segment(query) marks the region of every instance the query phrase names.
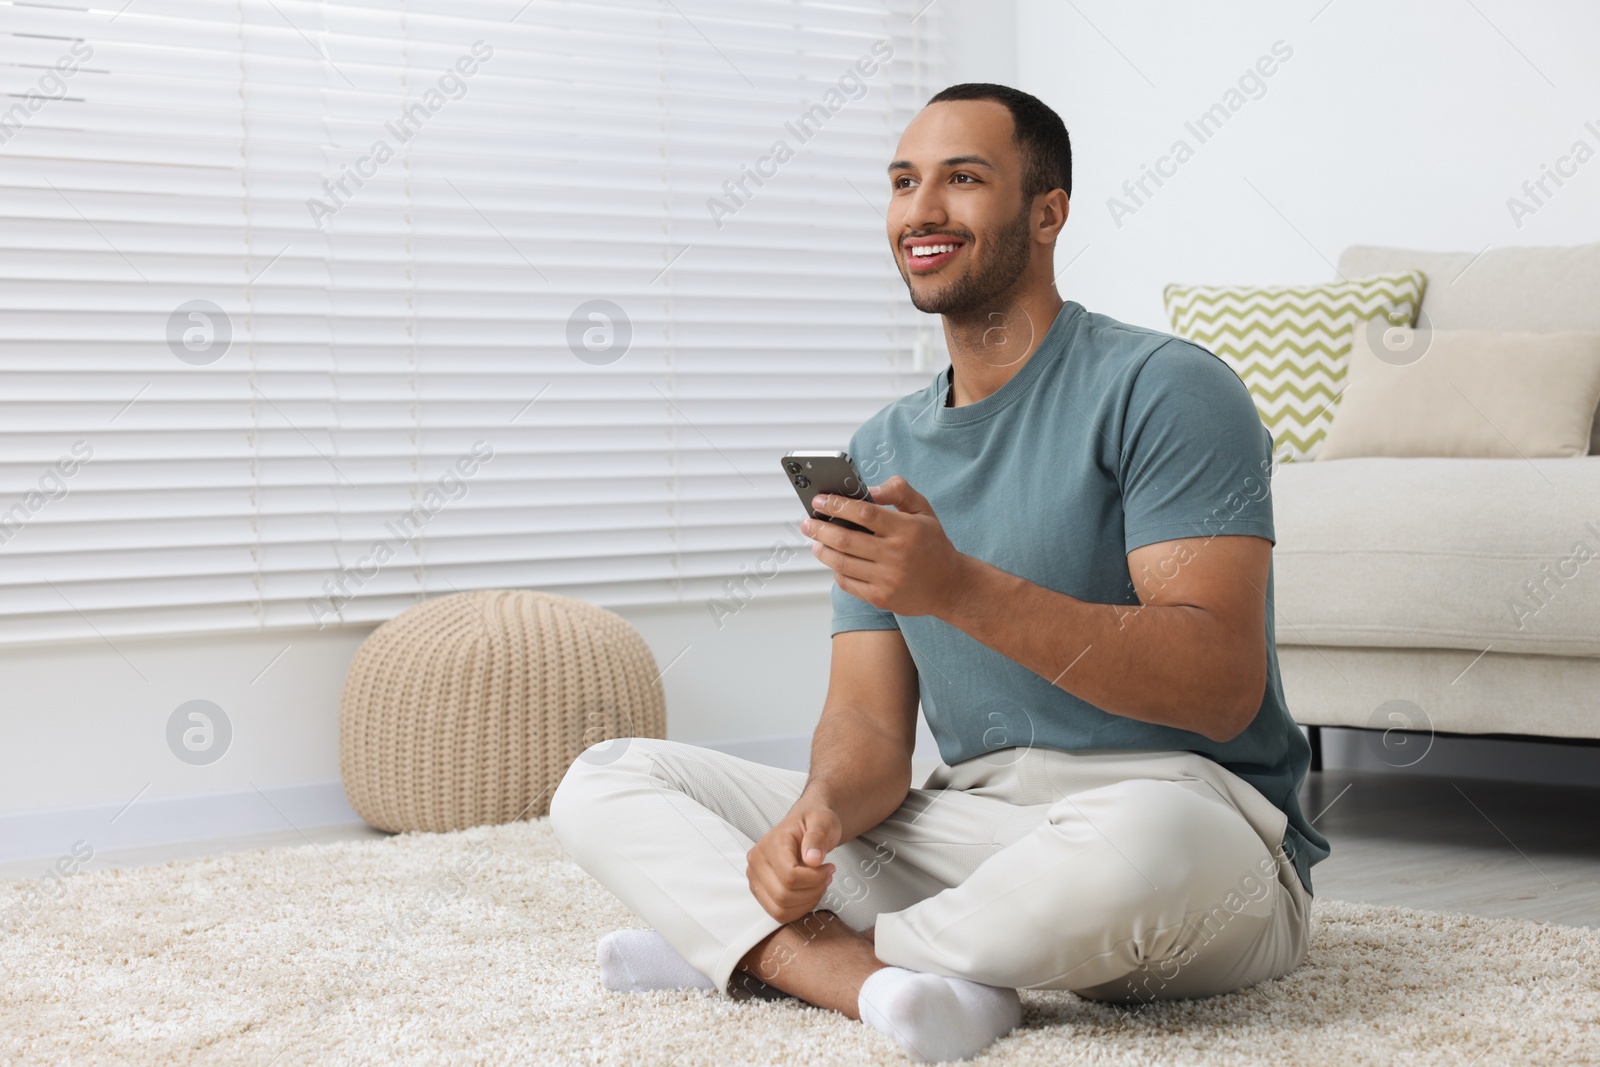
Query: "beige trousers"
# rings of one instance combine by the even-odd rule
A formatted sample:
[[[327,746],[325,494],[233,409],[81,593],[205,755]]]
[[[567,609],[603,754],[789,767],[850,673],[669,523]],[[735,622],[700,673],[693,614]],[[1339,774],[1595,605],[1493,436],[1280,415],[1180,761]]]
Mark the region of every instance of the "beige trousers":
[[[1280,844],[1287,817],[1249,784],[1202,755],[1175,751],[1063,751],[1033,748],[1001,750],[938,769],[883,822],[827,855],[837,872],[818,909],[831,910],[858,932],[875,926],[876,955],[889,964],[1001,986],[1071,990],[1093,999],[1126,1003],[1223,993],[1284,975],[1307,953],[1310,900]],[[725,992],[740,959],[780,924],[757,903],[746,880],[746,852],[788,811],[803,789],[806,773],[773,768],[682,743],[636,738],[600,743],[574,762],[551,801],[553,830],[576,861]]]

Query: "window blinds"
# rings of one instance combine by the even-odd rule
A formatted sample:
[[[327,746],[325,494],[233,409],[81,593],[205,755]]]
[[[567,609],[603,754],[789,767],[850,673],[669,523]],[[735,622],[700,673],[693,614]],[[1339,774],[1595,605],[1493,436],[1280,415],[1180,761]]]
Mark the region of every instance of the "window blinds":
[[[611,605],[704,600],[714,616],[758,592],[824,590],[830,580],[789,525],[801,511],[777,464],[789,448],[841,447],[864,417],[920,382],[911,354],[927,320],[910,308],[883,235],[887,163],[901,128],[935,84],[926,0],[615,0],[593,3],[416,0],[403,6],[330,0],[88,0],[101,6],[0,5],[0,642],[354,623],[388,618],[421,598],[482,587],[534,587]]]

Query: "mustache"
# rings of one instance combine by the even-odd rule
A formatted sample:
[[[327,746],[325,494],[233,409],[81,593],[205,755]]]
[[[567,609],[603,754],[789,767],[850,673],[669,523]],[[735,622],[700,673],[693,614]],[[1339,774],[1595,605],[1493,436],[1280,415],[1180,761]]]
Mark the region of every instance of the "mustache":
[[[915,230],[906,232],[896,239],[897,245],[908,239],[936,236],[949,236],[956,237],[969,241],[974,239],[971,231],[960,229],[952,230],[929,230],[921,231]]]

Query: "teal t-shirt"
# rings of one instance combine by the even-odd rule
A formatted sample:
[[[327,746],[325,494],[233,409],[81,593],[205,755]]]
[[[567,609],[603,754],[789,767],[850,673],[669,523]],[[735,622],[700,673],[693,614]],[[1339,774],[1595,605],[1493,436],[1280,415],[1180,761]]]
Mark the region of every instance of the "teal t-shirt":
[[[866,421],[852,437],[849,451],[870,486],[898,473],[927,498],[956,549],[1046,588],[1094,603],[1139,604],[1125,556],[1141,546],[1182,538],[1251,534],[1275,542],[1270,495],[1271,440],[1243,383],[1227,365],[1206,349],[1167,334],[1126,324],[1067,301],[1036,351],[1011,379],[990,396],[962,407],[946,407],[949,367],[922,390],[893,402]],[[1311,866],[1329,855],[1328,841],[1303,817],[1297,795],[1310,761],[1310,745],[1288,713],[1279,675],[1272,610],[1266,612],[1267,681],[1261,707],[1248,729],[1230,741],[1104,712],[934,616],[903,617],[876,608],[833,585],[833,632],[899,628],[917,667],[922,709],[947,765],[1006,748],[1033,745],[1065,750],[1117,749],[1188,750],[1210,757],[1257,789],[1288,816],[1284,844],[1308,892]],[[1270,569],[1265,595],[1273,603]]]

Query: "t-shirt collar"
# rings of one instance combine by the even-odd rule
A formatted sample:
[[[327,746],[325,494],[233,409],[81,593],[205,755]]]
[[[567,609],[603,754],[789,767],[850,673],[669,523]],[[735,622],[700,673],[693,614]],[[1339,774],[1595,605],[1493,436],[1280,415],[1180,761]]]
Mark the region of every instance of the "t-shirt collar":
[[[1019,397],[1029,392],[1032,384],[1048,363],[1062,356],[1066,349],[1065,337],[1068,323],[1084,309],[1074,301],[1064,301],[1063,305],[1033,353],[1015,375],[992,394],[974,403],[959,407],[949,406],[953,399],[953,364],[936,377],[933,388],[944,393],[944,405],[935,409],[936,421],[941,424],[956,425],[980,421],[1011,405]]]

